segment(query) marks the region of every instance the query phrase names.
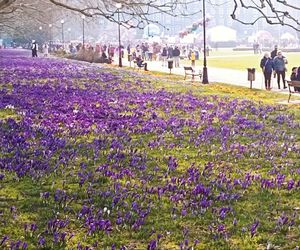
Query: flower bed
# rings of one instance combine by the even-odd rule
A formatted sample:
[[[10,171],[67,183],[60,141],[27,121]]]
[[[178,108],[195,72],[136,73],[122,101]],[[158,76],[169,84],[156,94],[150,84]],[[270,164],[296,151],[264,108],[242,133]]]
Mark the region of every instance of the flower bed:
[[[109,69],[77,62],[53,59],[29,58],[27,52],[5,50],[0,52],[0,110],[3,115],[0,124],[0,237],[0,246],[6,249],[258,249],[264,249],[268,246],[292,249],[300,244],[299,194],[300,174],[299,120],[284,107],[260,104],[244,99],[171,92],[153,87],[151,82],[138,78],[136,74],[123,71],[114,72]]]

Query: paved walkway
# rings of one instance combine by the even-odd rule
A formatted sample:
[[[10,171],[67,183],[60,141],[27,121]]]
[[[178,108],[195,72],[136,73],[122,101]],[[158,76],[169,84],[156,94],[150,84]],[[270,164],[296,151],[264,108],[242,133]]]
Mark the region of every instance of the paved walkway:
[[[250,83],[247,79],[248,77],[247,68],[243,71],[239,70],[235,70],[223,68],[216,68],[208,66],[208,76],[209,82],[217,82],[230,84],[239,86],[250,87]],[[166,67],[162,67],[162,62],[156,61],[147,61],[148,65],[148,69],[151,71],[155,71],[169,73],[169,69]],[[265,89],[264,84],[264,80],[263,75],[260,69],[256,69],[256,80],[252,84],[253,88],[258,89]],[[180,68],[173,68],[171,72],[178,75],[184,75],[184,71],[183,66],[191,66],[188,64],[181,64]],[[272,91],[280,92],[284,93],[288,93],[288,89],[282,90],[284,89],[278,90],[276,79],[272,77]],[[124,57],[123,62],[123,66],[130,66],[129,62]],[[114,63],[118,63],[118,59],[116,58]],[[203,69],[196,66],[196,70]],[[132,62],[130,67],[133,67],[133,62]]]

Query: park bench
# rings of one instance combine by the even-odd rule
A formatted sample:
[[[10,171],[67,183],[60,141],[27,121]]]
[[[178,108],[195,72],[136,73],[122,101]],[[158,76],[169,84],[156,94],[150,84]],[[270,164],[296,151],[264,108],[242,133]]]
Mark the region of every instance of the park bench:
[[[287,81],[288,86],[289,90],[289,96],[288,101],[289,103],[292,94],[295,93],[299,93],[300,95],[300,81]],[[295,87],[299,89],[298,91],[294,90],[292,90],[292,86],[293,87],[295,88]]]
[[[200,70],[197,72],[191,67],[184,66],[185,75],[184,80],[185,80],[187,76],[192,76],[192,80],[194,80],[195,76],[199,76],[201,81],[202,76],[202,72]]]

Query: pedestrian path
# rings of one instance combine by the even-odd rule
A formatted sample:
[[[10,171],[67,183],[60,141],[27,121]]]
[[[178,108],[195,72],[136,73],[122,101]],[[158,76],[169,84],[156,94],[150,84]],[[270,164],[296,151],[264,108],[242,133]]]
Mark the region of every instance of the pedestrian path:
[[[210,83],[215,82],[224,83],[233,85],[246,87],[250,87],[250,83],[248,80],[248,73],[246,68],[244,71],[240,70],[236,70],[223,68],[217,68],[208,66],[208,79]],[[147,61],[148,65],[148,69],[151,71],[156,71],[160,72],[169,73],[170,71],[167,66],[162,66],[162,62],[158,61]],[[264,78],[262,73],[260,69],[256,69],[255,77],[255,81],[252,82],[252,88],[257,89],[265,89],[264,82]],[[278,89],[276,79],[272,77],[272,84],[271,82],[272,91],[289,94],[287,89]],[[183,66],[191,66],[188,64],[181,64],[179,68],[174,68],[171,70],[171,74],[175,74],[184,76],[184,71]],[[133,62],[129,63],[124,57],[123,62],[123,66],[133,67]],[[196,66],[195,70],[202,70],[202,68]],[[118,63],[118,60],[115,60],[115,63]]]

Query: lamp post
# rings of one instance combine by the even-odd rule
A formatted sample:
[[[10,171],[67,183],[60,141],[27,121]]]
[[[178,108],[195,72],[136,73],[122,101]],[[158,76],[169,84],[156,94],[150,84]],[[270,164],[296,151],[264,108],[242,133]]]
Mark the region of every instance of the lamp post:
[[[62,35],[61,33],[62,37],[62,42],[64,47],[64,22],[65,22],[62,18],[61,22],[62,28]]]
[[[43,29],[42,26],[39,26],[39,37],[40,41],[44,42],[43,41],[42,32]]]
[[[68,36],[70,42],[71,40],[71,28],[68,28]]]
[[[50,40],[52,43],[53,38],[52,40],[52,24],[49,24],[50,34]]]
[[[120,23],[120,9],[122,8],[122,4],[121,3],[117,3],[116,6],[116,7],[118,11],[118,32],[119,48],[119,67],[122,67],[122,58],[121,43],[121,38]]]
[[[85,39],[85,15],[82,15],[81,17],[83,22],[82,23],[82,38],[83,36],[82,40],[83,44],[84,47]]]
[[[202,82],[203,84],[207,84],[209,83],[208,79],[207,64],[207,60],[206,55],[207,57],[206,44],[206,13],[205,4],[205,0],[201,0],[203,1],[203,32],[204,48],[204,54],[203,71],[203,75]]]

